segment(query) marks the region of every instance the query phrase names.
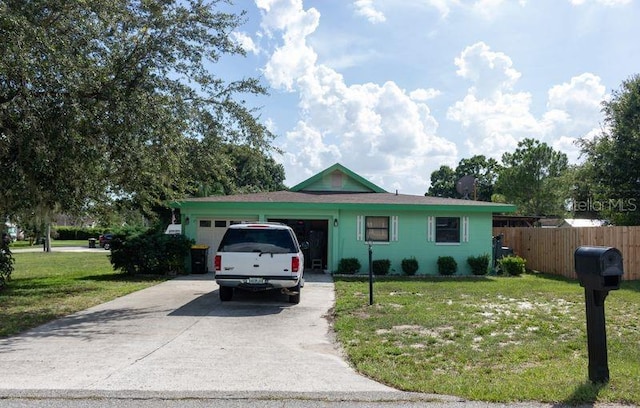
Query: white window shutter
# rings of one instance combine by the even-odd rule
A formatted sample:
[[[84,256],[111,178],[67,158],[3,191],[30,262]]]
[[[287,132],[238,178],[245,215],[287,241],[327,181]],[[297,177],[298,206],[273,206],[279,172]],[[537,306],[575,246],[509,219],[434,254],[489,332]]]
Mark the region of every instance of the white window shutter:
[[[398,241],[398,216],[395,216],[391,217],[391,228],[392,226],[391,233],[391,241]]]
[[[462,218],[462,238],[463,242],[469,242],[469,218],[470,217],[466,216]]]
[[[364,216],[357,216],[357,227],[356,225],[357,232],[356,230],[357,238],[356,236],[357,241],[362,241],[364,238]]]
[[[430,215],[427,219],[427,242],[431,242],[435,241],[435,217],[431,216]]]

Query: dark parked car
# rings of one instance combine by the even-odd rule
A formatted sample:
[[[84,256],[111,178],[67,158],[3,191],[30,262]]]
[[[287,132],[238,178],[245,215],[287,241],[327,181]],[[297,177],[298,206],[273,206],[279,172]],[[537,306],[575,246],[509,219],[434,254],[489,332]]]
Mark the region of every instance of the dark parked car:
[[[99,245],[106,250],[109,250],[111,241],[113,238],[113,234],[109,233],[107,233],[99,236]]]

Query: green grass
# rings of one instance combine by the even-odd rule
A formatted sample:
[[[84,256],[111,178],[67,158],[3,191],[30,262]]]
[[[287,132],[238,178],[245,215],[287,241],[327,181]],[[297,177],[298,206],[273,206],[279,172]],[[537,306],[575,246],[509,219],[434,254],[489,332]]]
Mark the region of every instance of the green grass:
[[[610,382],[603,386],[592,385],[588,380],[588,367],[584,289],[576,282],[543,275],[528,274],[517,278],[495,277],[460,279],[433,278],[429,279],[378,278],[374,285],[374,305],[368,306],[368,282],[351,278],[336,278],[335,329],[350,361],[363,374],[402,390],[453,395],[473,400],[496,401],[530,401],[575,403],[612,402],[640,404],[640,282],[624,283],[622,290],[611,292],[605,303]]]
[[[8,287],[0,291],[0,337],[10,336],[60,317],[70,314],[156,284],[166,279],[161,277],[145,278],[127,276],[113,271],[108,258],[109,251],[99,252],[66,253],[56,252],[14,253],[15,269]]]
[[[640,404],[640,282],[623,283],[623,288],[610,294],[606,301],[608,352],[611,381],[602,387],[588,382],[585,322],[584,291],[576,282],[544,275],[524,275],[518,278],[377,278],[374,289],[374,306],[368,306],[368,281],[356,278],[336,278],[335,329],[348,357],[361,373],[402,390],[453,395],[475,400],[494,401],[532,401],[573,403],[612,402]],[[158,283],[165,278],[134,278],[113,272],[107,256],[109,251],[79,253],[15,253],[16,268],[8,288],[0,292],[0,337],[7,337],[49,321]]]
[[[88,240],[51,240],[51,246],[54,247],[77,246],[88,247]],[[41,248],[44,246],[41,244],[36,244],[30,245],[30,241],[26,241],[15,241],[10,244],[10,249],[20,249],[33,247],[37,247]],[[96,241],[96,247],[98,244]]]

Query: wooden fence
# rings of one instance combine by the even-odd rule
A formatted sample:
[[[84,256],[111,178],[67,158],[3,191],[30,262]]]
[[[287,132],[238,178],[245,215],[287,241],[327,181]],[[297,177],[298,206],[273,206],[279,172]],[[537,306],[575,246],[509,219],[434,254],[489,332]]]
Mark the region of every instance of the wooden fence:
[[[616,248],[622,252],[624,272],[623,280],[640,280],[640,226],[632,227],[596,227],[574,228],[514,228],[502,227],[493,229],[494,235],[504,234],[502,245],[513,248],[516,254],[526,259],[527,263],[527,268],[552,274],[560,275],[570,278],[577,279],[574,267],[574,250],[580,246],[607,246]]]

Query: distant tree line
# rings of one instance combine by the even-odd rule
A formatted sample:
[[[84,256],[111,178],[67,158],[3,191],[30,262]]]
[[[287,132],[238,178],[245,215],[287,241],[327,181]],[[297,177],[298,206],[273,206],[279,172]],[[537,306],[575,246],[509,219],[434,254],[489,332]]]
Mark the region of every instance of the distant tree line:
[[[501,163],[481,155],[461,160],[455,169],[445,165],[431,173],[431,183],[426,195],[455,198],[469,198],[484,201],[508,202],[518,205],[518,214],[538,216],[573,216],[579,218],[602,218],[615,225],[640,225],[640,75],[636,74],[622,83],[621,87],[613,92],[611,99],[602,102],[605,123],[602,130],[594,139],[580,138],[579,143],[584,161],[578,165],[569,165],[566,155],[535,139],[525,139],[519,142],[515,152],[502,154]],[[469,192],[457,188],[457,183],[465,176],[475,177],[475,187]]]

